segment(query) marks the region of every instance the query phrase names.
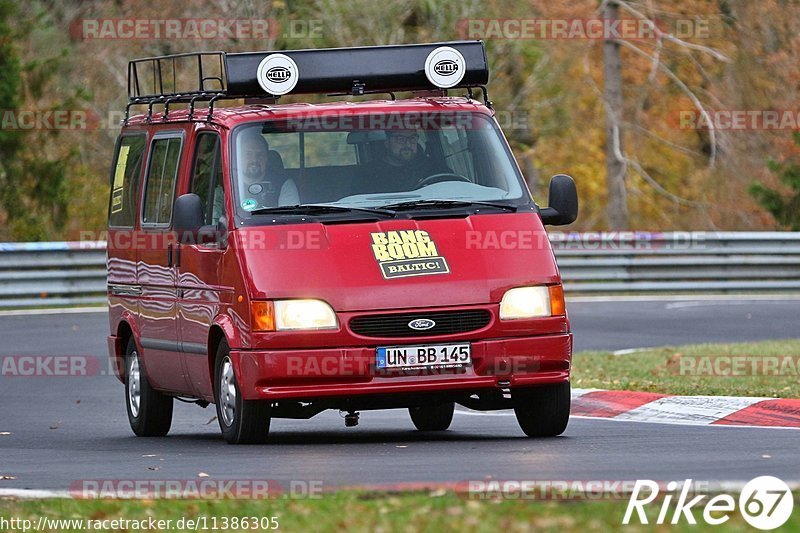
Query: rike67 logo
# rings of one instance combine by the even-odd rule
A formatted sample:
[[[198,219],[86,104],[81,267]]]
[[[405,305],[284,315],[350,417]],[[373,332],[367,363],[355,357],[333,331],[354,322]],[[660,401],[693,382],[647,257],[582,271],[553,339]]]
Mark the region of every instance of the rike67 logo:
[[[749,525],[760,530],[773,530],[783,525],[791,516],[794,504],[792,492],[785,482],[773,476],[761,476],[749,481],[743,488],[737,499],[729,494],[717,494],[704,501],[710,495],[702,494],[689,498],[692,487],[692,479],[687,479],[681,486],[675,481],[666,484],[667,493],[664,497],[655,523],[661,525],[668,523],[675,525],[684,520],[689,524],[697,524],[696,512],[708,525],[720,525],[728,522],[738,506],[738,511]],[[649,524],[649,519],[644,507],[652,503],[659,495],[659,486],[654,480],[637,480],[624,515],[622,523],[628,525],[635,514],[641,524]],[[676,503],[672,509],[673,493],[680,491]]]

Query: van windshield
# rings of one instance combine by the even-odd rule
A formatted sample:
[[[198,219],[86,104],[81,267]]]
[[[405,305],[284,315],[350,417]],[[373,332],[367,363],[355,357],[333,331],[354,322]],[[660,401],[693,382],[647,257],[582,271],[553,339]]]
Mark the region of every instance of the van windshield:
[[[402,204],[406,208],[416,202],[429,209],[442,204],[430,200],[444,200],[454,203],[497,203],[505,205],[529,204],[530,196],[508,148],[493,120],[482,113],[456,112],[313,116],[250,124],[236,128],[234,137],[232,165],[238,215],[246,218],[268,213],[282,214],[291,213],[290,206],[327,205],[325,212],[335,214],[348,208],[362,210]]]

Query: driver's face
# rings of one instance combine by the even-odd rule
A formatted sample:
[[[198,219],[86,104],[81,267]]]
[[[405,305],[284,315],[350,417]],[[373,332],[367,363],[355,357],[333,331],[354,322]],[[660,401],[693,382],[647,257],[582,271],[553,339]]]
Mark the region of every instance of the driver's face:
[[[249,138],[244,140],[242,147],[243,168],[244,166],[243,175],[249,182],[254,182],[262,180],[266,175],[268,155],[264,145],[256,139]]]
[[[416,132],[410,131],[404,132],[392,132],[387,134],[386,147],[387,145],[387,155],[391,163],[400,164],[406,164],[414,159],[417,153],[418,145],[418,137]]]

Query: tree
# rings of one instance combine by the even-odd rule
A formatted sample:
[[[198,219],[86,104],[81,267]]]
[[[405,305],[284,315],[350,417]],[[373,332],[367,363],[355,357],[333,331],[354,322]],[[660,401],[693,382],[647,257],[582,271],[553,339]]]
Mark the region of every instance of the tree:
[[[625,176],[627,169],[627,163],[623,155],[622,144],[622,134],[623,104],[622,83],[621,46],[619,42],[613,39],[605,39],[603,46],[603,57],[604,75],[603,94],[606,110],[606,170],[608,195],[607,216],[610,229],[628,229],[628,216],[627,197],[625,183]],[[619,17],[619,5],[614,1],[609,1],[605,4],[603,16],[606,20],[617,21]]]
[[[708,118],[707,106],[698,95],[702,91],[691,87],[691,78],[698,78],[697,72],[677,72],[673,65],[679,64],[674,59],[689,57],[700,73],[701,86],[708,75],[702,62],[695,54],[723,63],[731,62],[728,57],[713,47],[689,42],[661,29],[657,15],[665,13],[652,3],[641,6],[628,0],[602,0],[600,10],[605,20],[613,23],[624,17],[646,23],[655,36],[649,46],[633,42],[625,37],[618,39],[607,37],[603,43],[603,101],[606,113],[606,181],[608,198],[606,210],[608,225],[611,229],[627,229],[629,223],[627,194],[630,186],[626,181],[628,171],[659,194],[679,206],[705,207],[703,203],[691,200],[670,191],[656,178],[637,152],[641,150],[642,143],[638,141],[642,134],[655,138],[654,132],[644,127],[646,109],[653,106],[654,96],[668,96],[666,92],[656,95],[651,94],[657,75],[661,74],[679,89],[701,115]],[[622,65],[621,49],[631,52],[632,56],[625,61],[630,67],[649,70],[645,78],[639,81],[639,86],[626,86]],[[719,140],[713,124],[708,128],[708,167],[713,169],[716,163]],[[623,121],[624,95],[625,90],[637,93],[629,122]],[[630,152],[625,152],[623,139],[626,130],[637,140]],[[660,151],[648,145],[648,154]]]
[[[10,0],[0,0],[0,70],[3,74],[0,78],[0,108],[4,113],[13,112],[19,107],[19,98],[21,83],[20,73],[21,69],[20,60],[14,45],[13,19],[16,11],[16,4]],[[21,146],[20,132],[0,127],[0,201],[4,207],[7,202],[7,194],[9,175],[13,172],[12,163]],[[0,237],[6,238],[1,232]]]
[[[780,182],[792,190],[792,195],[786,195],[781,191],[769,187],[760,182],[753,182],[749,189],[750,194],[772,215],[779,224],[786,227],[792,231],[800,231],[800,162],[796,158],[779,163],[772,160],[768,165],[771,171],[776,174]],[[795,132],[793,138],[795,146],[800,147],[800,132]]]
[[[53,126],[39,126],[39,117],[56,110],[72,112],[79,109],[85,100],[80,89],[70,91],[64,84],[62,75],[68,51],[57,47],[52,36],[59,29],[53,28],[45,5],[36,2],[20,5],[7,0],[0,0],[0,82],[0,105],[3,121],[0,131],[0,218],[4,221],[1,238],[17,240],[56,240],[62,237],[73,192],[70,177],[74,170],[75,149],[72,143],[63,141],[64,132]],[[23,114],[36,116],[33,128],[23,118]],[[54,124],[51,120],[43,119],[41,123]],[[21,50],[25,50],[29,57],[22,56]]]

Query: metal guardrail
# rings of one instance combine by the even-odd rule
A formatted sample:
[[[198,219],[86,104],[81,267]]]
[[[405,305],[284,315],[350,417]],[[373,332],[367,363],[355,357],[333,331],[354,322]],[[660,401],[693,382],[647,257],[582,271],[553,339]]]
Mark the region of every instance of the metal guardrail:
[[[697,293],[793,292],[800,291],[800,233],[780,232],[680,232],[668,233],[622,232],[611,238],[612,234],[581,233],[561,234],[556,232],[550,235],[567,293]]]
[[[571,295],[586,294],[800,292],[800,232],[686,232],[660,233],[638,232],[603,233],[576,233],[550,232],[549,238],[553,246],[567,293]],[[0,308],[102,304],[106,302],[106,263],[105,242],[89,242],[0,243]],[[511,235],[496,241],[499,247],[536,246],[536,234],[525,236]]]
[[[17,308],[22,307],[92,305],[105,303],[107,299],[105,242],[38,242],[34,243],[0,243],[0,308]]]

